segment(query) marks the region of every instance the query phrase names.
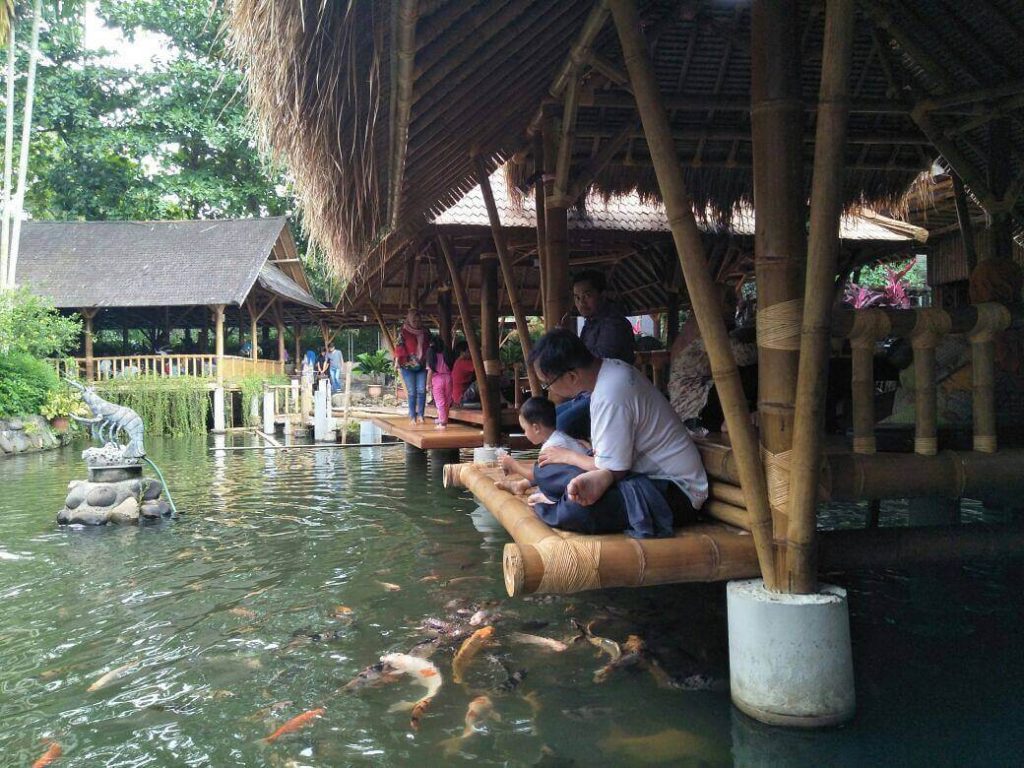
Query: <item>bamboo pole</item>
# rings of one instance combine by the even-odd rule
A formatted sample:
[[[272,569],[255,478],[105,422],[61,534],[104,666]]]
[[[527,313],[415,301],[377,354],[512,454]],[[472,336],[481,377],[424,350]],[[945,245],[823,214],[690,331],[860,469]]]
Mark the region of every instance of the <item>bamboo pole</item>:
[[[889,334],[890,326],[888,317],[877,308],[857,311],[853,330],[850,332],[852,367],[852,395],[853,449],[855,453],[872,454],[876,449],[876,441],[874,433],[875,418],[874,395],[874,356],[876,343]]]
[[[937,389],[935,369],[935,355],[937,345],[950,329],[950,319],[948,314],[937,308],[918,310],[916,323],[910,337],[914,354],[915,392],[915,435],[914,448],[916,453],[934,456],[938,449],[937,432]]]
[[[797,0],[754,0],[751,13],[751,130],[753,161],[754,202],[757,221],[755,236],[755,270],[758,294],[757,329],[758,361],[758,408],[761,447],[775,536],[782,540],[787,535],[781,519],[788,514],[789,477],[799,353],[803,286],[802,270],[806,260],[806,213],[802,139],[804,116],[801,94]],[[785,558],[779,557],[775,564],[781,569]]]
[[[0,289],[7,287],[9,279],[14,280],[8,273],[9,252],[12,217],[12,197],[11,193],[13,166],[13,147],[15,108],[15,71],[16,59],[15,36],[15,24],[9,22],[7,40],[7,74],[5,115],[6,119],[4,153],[3,198],[3,219],[0,225]]]
[[[542,313],[546,303],[546,294],[547,290],[546,279],[548,268],[545,193],[544,177],[545,173],[544,138],[542,132],[537,132],[533,138],[535,211],[538,263],[540,277],[539,281],[540,305]]]
[[[545,305],[544,310],[545,330],[549,331],[561,326],[564,318],[568,324],[569,296],[569,284],[568,204],[566,197],[554,197],[554,177],[552,173],[545,184],[545,214],[547,270],[542,279],[545,283]],[[550,169],[554,167],[557,153],[556,134],[552,119],[546,118],[543,124],[543,135],[545,151],[544,166]]]
[[[394,356],[396,353],[396,344],[377,304],[367,296],[367,302],[379,326],[390,353]]]
[[[707,349],[729,432],[738,459],[747,508],[750,512],[751,528],[761,572],[768,589],[776,589],[776,580],[770,511],[764,475],[758,453],[757,442],[727,332],[715,296],[715,289],[707,269],[701,236],[694,217],[690,200],[685,188],[667,117],[659,101],[660,97],[652,66],[646,54],[634,3],[630,0],[610,0],[610,4],[665,205],[686,284]]]
[[[529,327],[520,302],[514,274],[509,256],[505,237],[484,162],[477,155],[474,159],[478,180],[483,194],[498,258],[521,344],[524,360],[528,360],[532,349],[532,344],[529,333]],[[532,396],[540,396],[542,391],[538,377],[532,366],[527,366]]]
[[[492,406],[486,394],[487,388],[487,381],[480,344],[473,326],[469,300],[463,280],[456,266],[450,243],[446,237],[438,234],[438,241],[449,271],[452,286],[456,299],[466,341],[472,358],[478,390],[481,394],[481,406],[485,422],[491,415]]]
[[[93,382],[95,372],[94,367],[93,344],[94,339],[93,322],[98,310],[94,308],[81,308],[80,312],[84,319],[83,336],[83,342],[85,358],[86,382]]]
[[[789,593],[813,594],[818,586],[815,544],[818,478],[823,450],[824,415],[830,340],[830,317],[839,250],[839,227],[842,208],[845,140],[848,120],[847,85],[851,62],[854,33],[854,0],[832,0],[826,7],[825,31],[822,46],[823,56],[811,197],[809,255],[805,287],[791,465],[784,587]]]
[[[499,352],[498,304],[497,271],[498,267],[496,253],[482,253],[479,258],[481,278],[480,291],[480,311],[481,349],[486,380],[486,388],[480,392],[482,402],[485,398],[491,405],[483,420],[484,443],[488,445],[498,445],[500,441],[501,384],[501,364]]]
[[[413,89],[415,78],[416,28],[418,17],[418,0],[400,0],[397,9],[396,27],[395,66],[396,86],[392,125],[391,148],[392,165],[390,174],[389,217],[392,229],[396,228],[399,220],[409,137],[410,119],[413,101]]]
[[[997,449],[995,398],[995,334],[1004,330],[1010,323],[1009,313],[1003,306],[993,303],[978,304],[978,321],[969,335],[972,348],[973,420],[973,446],[975,451],[986,453],[995,453]]]
[[[978,258],[969,206],[963,183],[959,175],[953,172],[951,177],[958,223],[962,241],[968,277],[972,272],[977,264]]]
[[[437,305],[439,333],[447,347],[451,349],[453,336],[452,329],[452,315],[451,290],[449,286],[442,285],[437,288]]]

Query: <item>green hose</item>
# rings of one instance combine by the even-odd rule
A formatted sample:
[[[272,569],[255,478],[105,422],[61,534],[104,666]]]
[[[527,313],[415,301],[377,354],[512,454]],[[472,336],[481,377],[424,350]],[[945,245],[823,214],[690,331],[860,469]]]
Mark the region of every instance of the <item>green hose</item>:
[[[154,462],[147,456],[143,456],[143,459],[154,469],[162,484],[172,511],[173,516],[177,517],[178,513],[168,486],[160,470]]]

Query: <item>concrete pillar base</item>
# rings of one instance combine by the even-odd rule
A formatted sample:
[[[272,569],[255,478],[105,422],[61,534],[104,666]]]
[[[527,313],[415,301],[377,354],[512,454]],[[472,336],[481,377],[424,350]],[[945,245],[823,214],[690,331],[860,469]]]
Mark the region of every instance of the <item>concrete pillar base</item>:
[[[824,727],[844,722],[853,716],[856,707],[846,591],[838,587],[822,584],[819,593],[811,595],[778,594],[767,591],[760,579],[730,582],[727,588],[731,697],[736,707],[745,714],[767,724],[806,728]]]
[[[225,391],[223,387],[218,386],[213,391],[213,433],[221,433],[225,432]]]
[[[273,435],[275,431],[275,397],[273,391],[265,391],[263,394],[262,413],[263,431],[269,435]]]

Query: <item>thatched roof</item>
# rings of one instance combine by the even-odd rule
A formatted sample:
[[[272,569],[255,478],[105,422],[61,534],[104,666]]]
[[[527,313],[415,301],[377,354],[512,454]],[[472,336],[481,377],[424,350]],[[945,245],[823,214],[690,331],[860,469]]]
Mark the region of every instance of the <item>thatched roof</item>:
[[[475,185],[470,151],[483,155],[492,171],[502,158],[519,157],[518,183],[533,169],[526,134],[594,7],[592,0],[518,0],[407,0],[343,3],[230,0],[232,42],[245,68],[263,140],[294,174],[306,226],[343,272],[377,269],[380,259]],[[951,3],[940,0],[865,0],[859,3],[852,72],[846,201],[891,202],[940,154],[946,154],[981,200],[994,200],[985,174],[990,156],[998,156],[1010,180],[1022,178],[1022,107],[1024,4],[997,0]],[[720,224],[752,196],[750,124],[750,3],[701,0],[642,0],[638,1],[689,189],[699,207]],[[623,72],[617,38],[609,22],[598,25],[591,48],[577,53],[580,102],[569,170],[587,192],[657,197],[658,190]],[[823,19],[821,2],[800,3],[803,101],[812,106],[817,100]],[[805,126],[807,168],[813,155],[814,111],[808,108]]]
[[[22,225],[17,281],[51,298],[60,308],[209,306],[215,304],[241,305],[257,286],[288,303],[315,310],[324,308],[310,293],[298,259],[292,257],[294,246],[285,217],[258,219],[145,222],[114,221],[84,222],[29,221]]]

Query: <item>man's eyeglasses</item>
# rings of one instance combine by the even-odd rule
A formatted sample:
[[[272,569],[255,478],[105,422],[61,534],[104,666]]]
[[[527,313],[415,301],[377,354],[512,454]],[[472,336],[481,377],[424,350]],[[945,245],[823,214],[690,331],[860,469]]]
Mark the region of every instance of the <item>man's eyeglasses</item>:
[[[540,382],[541,389],[545,391],[549,390],[556,382],[570,371],[575,369],[570,369],[563,372],[552,379],[548,381],[544,381]]]

